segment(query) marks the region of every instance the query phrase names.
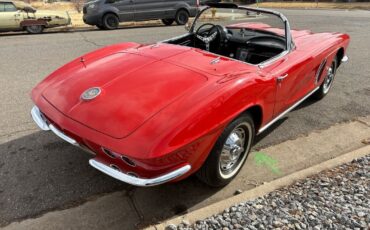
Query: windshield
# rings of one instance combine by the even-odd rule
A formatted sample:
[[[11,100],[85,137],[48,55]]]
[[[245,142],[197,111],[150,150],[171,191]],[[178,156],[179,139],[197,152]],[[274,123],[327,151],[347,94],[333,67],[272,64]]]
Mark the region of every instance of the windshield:
[[[221,25],[230,33],[238,33],[242,36],[256,36],[257,33],[259,36],[266,35],[271,35],[280,37],[286,41],[285,27],[285,23],[280,17],[274,14],[270,13],[261,12],[257,12],[245,9],[237,8],[211,8],[204,9],[194,22],[193,27],[194,32],[199,30],[206,26],[205,24]]]
[[[16,7],[19,10],[23,10],[27,12],[36,12],[36,9],[34,8],[30,5],[24,2],[18,1],[14,1],[13,3]]]

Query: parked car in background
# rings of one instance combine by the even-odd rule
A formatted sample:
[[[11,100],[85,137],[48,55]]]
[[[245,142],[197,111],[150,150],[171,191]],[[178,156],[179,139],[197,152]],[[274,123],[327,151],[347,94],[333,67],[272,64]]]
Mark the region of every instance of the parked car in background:
[[[64,12],[48,11],[37,10],[28,4],[20,1],[8,1],[0,0],[0,32],[11,31],[20,31],[25,30],[31,34],[35,34],[40,33],[46,28],[69,25],[71,23],[71,19],[68,14],[68,12]]]
[[[174,21],[179,25],[185,25],[188,21],[189,17],[194,17],[197,13],[199,1],[195,0],[185,0],[181,1],[177,0],[160,0],[162,1],[154,0],[94,0],[86,3],[83,8],[83,19],[86,24],[94,25],[101,29],[114,29],[118,28],[120,22],[133,21],[140,21],[161,19],[165,25],[171,25]]]

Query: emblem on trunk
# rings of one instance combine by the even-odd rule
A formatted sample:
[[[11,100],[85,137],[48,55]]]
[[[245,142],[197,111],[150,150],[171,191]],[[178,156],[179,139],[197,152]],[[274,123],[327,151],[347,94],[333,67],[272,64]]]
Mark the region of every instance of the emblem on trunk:
[[[102,90],[98,87],[93,87],[88,89],[82,93],[81,98],[82,99],[86,101],[91,100],[95,98],[99,95],[100,95],[101,91]]]

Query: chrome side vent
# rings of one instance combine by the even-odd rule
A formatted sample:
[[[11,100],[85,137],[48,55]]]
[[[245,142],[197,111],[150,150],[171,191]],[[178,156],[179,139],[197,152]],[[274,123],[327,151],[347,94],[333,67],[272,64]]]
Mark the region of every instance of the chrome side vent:
[[[132,172],[128,172],[127,175],[137,178],[139,178],[139,177],[136,173]]]
[[[119,167],[113,164],[110,164],[110,167],[116,170],[121,172],[121,171]]]
[[[130,159],[124,156],[121,156],[121,159],[128,165],[132,167],[136,167],[136,163],[134,162]]]
[[[116,158],[115,154],[111,151],[102,147],[103,148],[101,148],[104,153],[111,158],[115,159]]]

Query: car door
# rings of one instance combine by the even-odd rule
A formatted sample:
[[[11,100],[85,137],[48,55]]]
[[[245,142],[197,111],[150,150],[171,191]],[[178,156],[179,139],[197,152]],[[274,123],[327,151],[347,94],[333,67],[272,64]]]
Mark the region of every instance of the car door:
[[[175,18],[175,16],[178,10],[185,7],[188,9],[189,9],[190,13],[191,16],[195,16],[196,8],[197,7],[199,6],[199,2],[196,0],[186,0],[182,1],[176,0],[163,0],[163,11],[165,14],[165,18]]]
[[[118,13],[119,19],[121,21],[133,21],[134,19],[134,4],[133,0],[118,0],[111,4],[120,11]]]
[[[22,19],[22,15],[20,11],[17,10],[13,3],[9,2],[0,2],[0,29],[6,29],[4,30],[11,29],[16,29],[20,28],[20,23]]]
[[[137,21],[155,19],[160,19],[165,18],[165,12],[163,7],[164,1],[165,0],[134,0],[134,10],[135,8],[134,20]]]
[[[276,80],[276,94],[275,101],[274,116],[277,116],[283,112],[288,109],[301,99],[305,97],[313,88],[313,81],[312,72],[308,70],[311,66],[312,58],[304,53],[296,53],[299,51],[293,50],[291,52],[285,55],[276,61],[267,66],[263,67],[263,69],[271,74]]]
[[[175,8],[176,4],[180,1],[174,0],[163,0],[163,5],[162,3],[163,11],[165,14],[165,18],[174,18],[175,16],[176,10],[176,6]]]

